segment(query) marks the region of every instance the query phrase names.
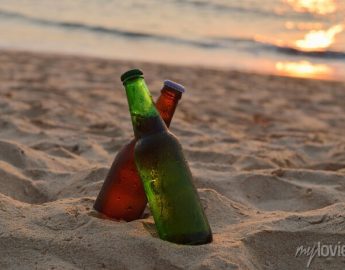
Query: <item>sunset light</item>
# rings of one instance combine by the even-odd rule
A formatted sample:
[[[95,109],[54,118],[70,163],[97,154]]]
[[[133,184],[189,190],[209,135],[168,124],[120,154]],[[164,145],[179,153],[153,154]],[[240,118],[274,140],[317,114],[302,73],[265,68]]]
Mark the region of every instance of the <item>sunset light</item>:
[[[295,11],[300,12],[306,12],[323,15],[333,13],[337,10],[337,4],[335,0],[284,0],[293,7]]]
[[[297,40],[295,43],[298,48],[303,50],[306,51],[321,51],[329,47],[333,44],[335,40],[335,36],[340,33],[344,30],[344,26],[340,24],[334,26],[327,30],[313,30],[306,34],[304,38],[305,39]]]
[[[277,62],[275,66],[277,71],[281,74],[284,75],[296,77],[313,78],[327,78],[332,73],[332,69],[326,65],[320,64],[313,64],[307,61],[300,61],[298,62]]]

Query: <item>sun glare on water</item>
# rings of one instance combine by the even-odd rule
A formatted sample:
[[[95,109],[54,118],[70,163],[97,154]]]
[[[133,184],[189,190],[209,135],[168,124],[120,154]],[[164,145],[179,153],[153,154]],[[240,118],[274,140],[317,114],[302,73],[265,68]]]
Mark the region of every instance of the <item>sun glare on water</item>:
[[[308,12],[310,13],[323,15],[333,13],[337,10],[338,6],[335,0],[284,0],[293,7],[295,11],[300,12]]]
[[[340,33],[344,30],[344,26],[340,24],[333,26],[327,30],[313,30],[306,34],[304,38],[305,39],[297,40],[294,44],[300,49],[306,51],[320,51],[324,50],[332,45],[335,41],[335,36]]]
[[[279,74],[289,76],[307,78],[322,78],[326,79],[330,77],[332,70],[329,66],[321,64],[313,64],[308,61],[301,61],[297,62],[277,62],[275,66]]]

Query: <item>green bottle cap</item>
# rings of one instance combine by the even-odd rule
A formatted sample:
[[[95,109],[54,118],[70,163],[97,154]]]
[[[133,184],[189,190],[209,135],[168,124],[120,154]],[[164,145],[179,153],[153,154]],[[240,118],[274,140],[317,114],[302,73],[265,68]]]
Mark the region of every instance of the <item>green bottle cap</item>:
[[[139,77],[143,77],[143,72],[141,70],[137,69],[133,69],[131,70],[130,70],[126,72],[121,75],[121,80],[123,83],[128,80],[131,79]]]

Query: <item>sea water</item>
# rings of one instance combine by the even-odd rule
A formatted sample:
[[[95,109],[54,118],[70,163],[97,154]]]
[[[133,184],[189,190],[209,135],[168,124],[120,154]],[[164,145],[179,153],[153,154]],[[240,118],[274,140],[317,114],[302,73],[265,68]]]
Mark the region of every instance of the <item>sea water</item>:
[[[79,54],[118,59],[140,60],[167,63],[206,66],[244,70],[256,72],[323,79],[345,79],[345,0],[168,0],[72,0],[0,0],[0,48],[20,49],[37,51]]]

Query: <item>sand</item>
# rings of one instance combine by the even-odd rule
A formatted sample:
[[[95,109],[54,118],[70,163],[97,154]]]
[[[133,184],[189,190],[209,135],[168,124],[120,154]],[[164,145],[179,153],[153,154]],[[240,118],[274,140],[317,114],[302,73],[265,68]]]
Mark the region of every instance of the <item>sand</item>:
[[[234,269],[307,269],[308,255],[295,256],[298,246],[312,246],[320,240],[322,244],[345,245],[345,84],[340,82],[313,81],[194,67],[184,67],[67,56],[29,53],[3,50],[0,54],[0,269]],[[186,86],[187,92],[183,97],[170,128],[180,139],[192,170],[199,193],[214,234],[213,244],[199,246],[182,246],[163,241],[157,237],[152,217],[148,211],[145,218],[128,223],[106,219],[97,214],[92,207],[115,154],[133,135],[125,94],[119,78],[121,73],[132,67],[140,67],[144,72],[148,86],[156,98],[164,79],[176,80]],[[345,257],[340,256],[314,257],[308,269],[345,269]]]

